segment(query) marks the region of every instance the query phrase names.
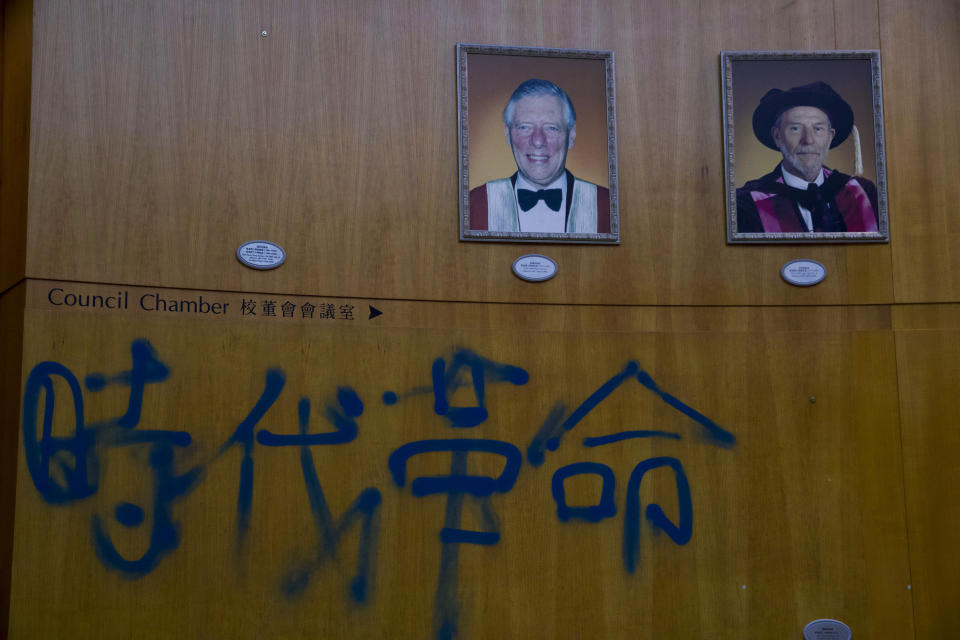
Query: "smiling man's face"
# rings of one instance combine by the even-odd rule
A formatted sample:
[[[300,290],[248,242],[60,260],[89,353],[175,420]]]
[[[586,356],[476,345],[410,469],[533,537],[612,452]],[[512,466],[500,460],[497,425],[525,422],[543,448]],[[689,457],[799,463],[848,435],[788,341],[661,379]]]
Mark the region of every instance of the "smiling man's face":
[[[564,119],[561,100],[556,95],[526,96],[514,104],[512,122],[505,127],[505,133],[511,148],[520,173],[526,180],[540,187],[548,186],[564,173],[567,151],[572,147],[576,133],[575,125],[568,130]]]
[[[835,132],[826,113],[816,107],[808,106],[797,106],[782,113],[779,119],[779,126],[774,126],[771,131],[773,139],[783,156],[783,165],[789,172],[810,182],[815,181],[825,161]]]

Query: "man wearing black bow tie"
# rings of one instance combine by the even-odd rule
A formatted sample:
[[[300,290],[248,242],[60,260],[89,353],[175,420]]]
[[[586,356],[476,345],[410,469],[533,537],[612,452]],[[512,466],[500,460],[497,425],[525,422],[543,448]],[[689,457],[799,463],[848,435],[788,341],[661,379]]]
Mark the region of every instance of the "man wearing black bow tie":
[[[737,231],[741,233],[841,233],[878,231],[877,189],[871,181],[861,176],[851,176],[824,166],[828,151],[843,142],[853,130],[854,115],[850,105],[825,82],[815,82],[787,90],[771,89],[761,100],[753,115],[753,131],[763,145],[781,152],[783,160],[774,171],[737,189]]]
[[[511,177],[492,181],[470,191],[471,230],[548,233],[609,233],[609,193],[607,189],[576,178],[565,168],[566,156],[576,137],[575,111],[569,97],[559,86],[546,80],[530,79],[521,84],[513,93],[504,111],[505,135],[519,170]]]

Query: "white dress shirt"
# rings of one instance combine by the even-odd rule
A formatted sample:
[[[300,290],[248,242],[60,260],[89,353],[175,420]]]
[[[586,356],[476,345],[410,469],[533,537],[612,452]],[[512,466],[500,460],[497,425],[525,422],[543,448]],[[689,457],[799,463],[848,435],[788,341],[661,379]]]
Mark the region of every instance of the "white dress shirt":
[[[566,172],[563,172],[560,177],[543,189],[561,189],[562,197],[559,211],[554,211],[542,200],[538,201],[534,207],[527,211],[523,211],[518,202],[517,207],[519,219],[519,227],[521,232],[565,233],[567,186]],[[514,192],[515,199],[517,190],[526,189],[536,192],[542,188],[532,184],[518,174]]]
[[[781,171],[785,182],[788,186],[806,191],[810,182],[802,178],[794,175],[788,171],[781,165]],[[810,210],[797,203],[797,205],[808,231],[813,231],[812,215]],[[822,167],[814,183],[820,187],[824,181],[824,176]]]

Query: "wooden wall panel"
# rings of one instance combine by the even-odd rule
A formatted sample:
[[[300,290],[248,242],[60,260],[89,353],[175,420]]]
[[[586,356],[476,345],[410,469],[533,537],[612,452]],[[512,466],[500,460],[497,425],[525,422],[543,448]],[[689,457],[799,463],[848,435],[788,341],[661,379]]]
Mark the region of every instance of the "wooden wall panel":
[[[0,6],[0,92],[0,294],[24,278],[27,217],[28,151],[29,129],[32,31],[32,2],[28,0],[9,0]]]
[[[954,416],[958,318],[956,306],[902,303],[956,301],[956,158],[960,14],[951,0],[908,5],[897,0],[828,0],[703,2],[465,1],[161,3],[66,0],[4,3],[0,202],[0,419],[0,630],[6,629],[6,577],[12,565],[10,638],[445,637],[436,616],[456,617],[460,638],[699,638],[792,637],[814,617],[840,617],[861,637],[935,638],[960,636],[955,580],[960,564],[950,531],[956,521]],[[880,49],[883,64],[892,240],[888,246],[731,246],[725,245],[719,59],[721,49]],[[620,247],[458,243],[457,222],[454,45],[460,42],[615,50],[622,238]],[[437,536],[458,511],[441,496],[416,497],[392,479],[386,460],[404,442],[473,436],[503,440],[525,454],[515,488],[492,497],[487,514],[469,497],[461,504],[464,529],[501,533],[497,544],[445,546]],[[77,478],[77,456],[57,452],[47,486],[30,443],[36,428],[19,441],[21,384],[42,361],[59,362],[77,376],[91,433],[90,479]],[[253,478],[246,537],[238,515],[244,445],[229,439],[259,397],[271,366],[285,371],[285,388],[257,427],[295,435],[301,397],[311,401],[310,433],[328,432],[338,387],[352,386],[364,401],[356,438],[335,446],[269,447],[250,436]],[[640,514],[638,565],[630,574],[624,555],[627,483],[636,464],[665,456],[680,462],[690,485],[694,535],[679,546]],[[432,370],[470,352],[529,371],[527,385],[496,381],[489,362],[484,393],[489,416],[477,429],[453,429],[432,398]],[[565,416],[635,360],[666,391],[735,434],[735,445],[717,446],[704,427],[631,378],[597,406],[536,466],[527,451],[555,408]],[[588,461],[609,466],[616,479],[616,514],[597,523],[559,520],[550,480],[563,466]],[[130,379],[116,373],[129,370],[137,339],[148,339],[170,371],[166,381],[148,384],[135,430],[103,427],[128,408]],[[195,488],[169,500],[151,484],[164,473],[148,442],[171,428],[191,435],[175,447],[173,473],[201,470]],[[363,553],[358,521],[341,536],[322,515],[325,500],[335,521],[367,487],[379,491],[374,553]],[[232,257],[240,241],[276,240],[289,252],[286,265],[269,273],[245,269]],[[157,505],[166,501],[180,536],[151,567],[117,568],[151,548]],[[529,252],[546,252],[561,265],[558,277],[535,286],[512,277],[509,262]],[[671,474],[662,467],[643,476],[640,508],[657,501],[675,522],[679,507]],[[781,264],[801,256],[825,263],[829,278],[814,288],[790,288],[777,275]],[[69,438],[75,416],[64,380],[54,375],[53,435]],[[596,503],[598,481],[576,476],[565,483],[570,504]],[[449,473],[450,453],[411,460],[412,476]],[[359,556],[376,569],[364,598],[350,588]],[[595,446],[583,439],[641,429],[671,432]],[[454,407],[477,404],[465,370],[449,395]],[[495,475],[501,463],[491,455],[470,454],[468,471]],[[70,478],[93,492],[81,499],[56,494]],[[99,520],[121,555],[97,544],[93,526]],[[338,546],[336,559],[322,557],[324,544]]]
[[[50,291],[70,284],[30,282],[27,304],[24,375],[26,407],[43,406],[48,398],[28,381],[40,362],[58,362],[77,377],[89,427],[128,411],[132,343],[146,338],[169,369],[168,379],[145,384],[139,422],[130,430],[100,428],[89,458],[100,460],[97,489],[82,499],[54,504],[28,469],[35,429],[27,427],[19,458],[11,638],[56,637],[94,638],[445,637],[435,629],[437,592],[449,611],[458,606],[459,638],[697,638],[792,637],[812,618],[842,618],[864,637],[913,636],[904,514],[895,496],[902,494],[893,335],[888,318],[872,309],[808,309],[804,328],[773,321],[783,309],[700,310],[666,319],[658,309],[625,309],[626,321],[613,320],[610,308],[384,302],[381,316],[338,319],[147,312],[141,309],[65,308],[51,304]],[[273,447],[251,439],[252,483],[248,534],[240,545],[237,510],[243,446],[222,448],[257,401],[271,366],[284,369],[286,384],[254,430],[296,435],[300,398],[310,399],[309,434],[334,431],[325,406],[338,410],[337,389],[350,386],[364,402],[355,440],[308,447],[329,509],[338,518],[365,487],[381,492],[374,576],[366,603],[352,603],[348,584],[355,571],[358,529],[345,532],[337,561],[311,567],[319,544],[298,447]],[[472,498],[464,498],[461,524],[466,531],[500,531],[496,545],[459,545],[458,590],[438,589],[441,555],[438,533],[451,512],[442,494],[416,498],[409,489],[412,478],[449,473],[451,453],[414,457],[403,488],[391,478],[388,457],[406,443],[435,438],[488,438],[512,444],[525,456],[514,488],[489,500],[495,517],[486,525]],[[193,490],[169,501],[170,518],[179,525],[180,543],[143,576],[126,578],[108,552],[96,552],[91,523],[98,517],[123,557],[134,558],[148,550],[151,513],[150,430],[183,430],[193,437],[189,445],[175,447],[173,474],[204,470]],[[641,516],[635,572],[626,571],[624,548],[628,480],[638,463],[674,458],[689,482],[693,525],[690,542],[678,546]],[[449,428],[456,415],[437,411],[431,380],[439,361],[453,372],[455,354],[466,352],[526,370],[528,382],[483,363],[486,418],[477,428]],[[559,520],[550,482],[557,470],[583,461],[607,465],[614,474],[616,514],[597,523]],[[568,431],[558,426],[559,441],[538,466],[529,451],[554,408],[567,416],[602,387],[610,393]],[[640,486],[641,510],[654,501],[676,522],[681,504],[671,471],[651,470]],[[52,435],[70,439],[77,418],[62,369],[53,371]],[[129,288],[131,302],[144,295],[234,303],[248,294]],[[446,397],[452,407],[478,406],[472,375],[462,369]],[[599,483],[575,476],[565,484],[570,505],[598,504]],[[115,506],[126,502],[143,506],[147,517],[139,527],[121,528]],[[471,453],[467,472],[498,475],[502,459]],[[660,434],[589,447],[589,439],[639,430]],[[632,360],[658,385],[662,397],[630,375]],[[671,396],[706,418],[698,422],[667,403]],[[303,591],[284,596],[284,576],[299,577]],[[326,299],[320,303],[361,307],[380,301]],[[74,288],[75,295],[113,294],[108,287]],[[399,396],[395,405],[381,399],[388,390]],[[66,482],[53,466],[52,485]],[[460,328],[450,318],[473,318]]]
[[[876,4],[804,0],[782,7],[767,3],[626,2],[597,5],[573,2],[507,4],[491,2],[221,3],[166,2],[149,5],[75,1],[39,3],[35,23],[29,276],[84,281],[411,299],[628,304],[798,304],[885,303],[893,300],[890,249],[887,245],[810,247],[730,247],[725,244],[718,55],[721,49],[876,47],[879,41]],[[619,248],[459,243],[457,237],[454,47],[457,41],[605,49],[616,51],[623,242]],[[289,252],[283,270],[253,273],[234,262],[233,253],[242,240],[273,239]],[[513,278],[508,266],[518,254],[544,250],[561,264],[559,277],[535,288]],[[777,270],[788,260],[803,256],[822,261],[831,275],[822,286],[801,290],[783,285]]]
[[[957,305],[920,305],[897,308],[894,313],[903,441],[903,451],[912,579],[917,638],[950,638],[960,636],[960,614],[956,606],[960,593],[956,577],[960,571],[960,553],[957,548],[955,531],[960,520],[960,507],[955,488],[960,480],[960,468],[957,463],[960,452],[960,438],[957,427],[960,403],[960,309]]]
[[[20,399],[20,369],[22,349],[24,305],[26,286],[21,285],[0,296],[0,369],[0,637],[8,625],[16,480],[16,471],[18,456],[18,432]]]
[[[893,0],[881,0],[880,4],[885,80],[885,99],[888,145],[890,200],[896,298],[897,302],[956,302],[960,296],[960,224],[953,213],[960,194],[955,168],[960,158],[960,127],[956,125],[960,91],[960,6],[950,0],[942,0],[917,6]]]

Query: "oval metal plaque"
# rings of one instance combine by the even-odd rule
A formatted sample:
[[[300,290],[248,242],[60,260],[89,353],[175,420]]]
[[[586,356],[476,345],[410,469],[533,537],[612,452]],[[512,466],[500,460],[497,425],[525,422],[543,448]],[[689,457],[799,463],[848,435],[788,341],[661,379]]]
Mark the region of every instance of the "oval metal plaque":
[[[555,276],[558,271],[558,266],[556,262],[550,258],[540,254],[527,254],[518,258],[513,262],[512,269],[516,276],[526,281],[535,282],[539,282],[547,280]]]
[[[243,243],[239,247],[236,254],[239,261],[250,268],[264,270],[268,270],[278,267],[284,263],[286,257],[285,252],[280,246],[273,242],[262,240],[256,240]]]
[[[824,265],[814,260],[806,259],[797,259],[789,262],[784,265],[781,270],[781,275],[784,280],[789,283],[798,286],[812,286],[824,280],[826,276],[826,269]]]
[[[803,634],[805,640],[850,640],[852,633],[849,627],[845,624],[837,620],[829,619],[818,619],[807,624],[804,628]]]

